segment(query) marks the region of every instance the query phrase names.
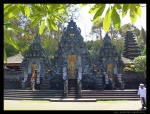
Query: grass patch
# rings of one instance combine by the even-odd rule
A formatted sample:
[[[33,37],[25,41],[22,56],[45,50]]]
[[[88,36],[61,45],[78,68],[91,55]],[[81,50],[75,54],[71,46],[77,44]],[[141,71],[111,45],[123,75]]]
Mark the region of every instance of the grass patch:
[[[26,110],[28,109],[16,108],[4,108],[4,110]]]
[[[97,100],[97,102],[101,102],[106,103],[111,102],[109,103],[113,102],[111,103],[115,102],[119,102],[132,101],[136,101],[134,100]]]
[[[25,102],[30,103],[32,102],[33,103],[47,103],[51,101],[48,100],[14,100],[16,101],[27,103]],[[13,101],[13,100],[4,100],[4,102],[8,102]]]
[[[45,100],[20,100],[21,102],[28,103],[32,103],[30,102],[35,103],[47,103],[51,101]]]

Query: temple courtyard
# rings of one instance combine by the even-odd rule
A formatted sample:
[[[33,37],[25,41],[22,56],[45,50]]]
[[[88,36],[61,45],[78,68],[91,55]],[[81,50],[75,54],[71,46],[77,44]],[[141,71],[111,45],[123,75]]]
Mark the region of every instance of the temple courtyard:
[[[53,111],[59,110],[57,111],[64,110],[76,110],[76,111],[80,110],[84,111],[88,110],[88,111],[92,110],[107,111],[122,111],[127,112],[128,110],[128,114],[131,111],[136,111],[134,112],[140,111],[141,105],[141,104],[140,100],[128,100],[122,101],[124,100],[112,101],[107,101],[89,102],[59,102],[41,101],[23,100],[4,100],[4,110],[48,110],[50,111],[55,110]]]

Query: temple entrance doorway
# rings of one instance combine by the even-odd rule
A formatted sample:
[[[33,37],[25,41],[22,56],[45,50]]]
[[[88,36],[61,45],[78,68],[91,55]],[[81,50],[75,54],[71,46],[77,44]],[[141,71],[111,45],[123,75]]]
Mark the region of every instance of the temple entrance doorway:
[[[32,77],[34,73],[36,70],[37,72],[37,64],[32,64]]]
[[[114,75],[113,66],[115,66],[111,63],[109,64],[108,65],[108,70],[110,74],[110,81],[111,79],[113,83],[114,81]]]
[[[72,54],[68,55],[68,79],[76,79],[76,55],[75,54]]]

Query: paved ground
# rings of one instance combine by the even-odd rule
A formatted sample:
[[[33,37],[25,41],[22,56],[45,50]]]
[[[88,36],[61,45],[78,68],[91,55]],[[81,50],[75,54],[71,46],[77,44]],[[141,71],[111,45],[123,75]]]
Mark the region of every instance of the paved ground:
[[[106,111],[110,110],[115,111],[128,111],[128,114],[131,111],[140,111],[141,105],[141,104],[140,100],[130,101],[108,101],[90,102],[56,102],[42,101],[38,101],[16,100],[4,100],[4,110],[77,110],[85,110],[83,111],[90,110],[98,110],[102,111],[102,110]]]

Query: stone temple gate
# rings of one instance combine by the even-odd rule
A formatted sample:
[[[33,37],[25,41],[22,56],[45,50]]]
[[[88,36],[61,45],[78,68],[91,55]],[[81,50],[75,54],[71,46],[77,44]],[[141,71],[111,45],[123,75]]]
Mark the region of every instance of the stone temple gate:
[[[39,86],[39,89],[50,89],[48,90],[55,89],[53,90],[58,89],[63,90],[67,93],[70,82],[74,82],[78,89],[79,94],[80,93],[82,89],[112,89],[115,81],[115,79],[118,75],[122,73],[123,67],[123,63],[120,56],[117,53],[114,46],[111,43],[110,37],[106,34],[103,45],[100,49],[100,52],[98,56],[95,61],[92,59],[81,34],[81,30],[80,29],[73,20],[71,20],[66,28],[64,28],[63,33],[61,40],[58,44],[58,50],[54,53],[54,58],[49,61],[45,54],[44,50],[41,45],[40,38],[38,35],[35,38],[33,43],[30,47],[29,52],[23,61],[21,65],[23,70],[23,74],[24,80],[22,84],[24,89],[26,88],[33,74],[33,72],[34,68],[37,72],[38,78],[36,78],[35,84],[36,90]]]

